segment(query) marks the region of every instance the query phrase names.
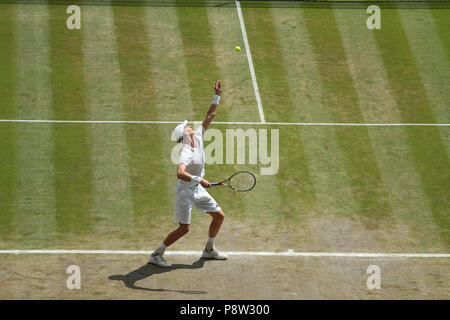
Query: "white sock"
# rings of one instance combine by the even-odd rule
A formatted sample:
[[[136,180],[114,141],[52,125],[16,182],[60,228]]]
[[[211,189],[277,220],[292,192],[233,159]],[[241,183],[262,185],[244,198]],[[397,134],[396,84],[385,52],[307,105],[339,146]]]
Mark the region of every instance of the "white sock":
[[[163,255],[165,251],[165,249],[168,247],[163,243],[161,243],[158,247],[152,254],[153,255]]]
[[[210,251],[214,249],[214,242],[215,238],[208,238],[207,242],[205,247],[206,251]]]

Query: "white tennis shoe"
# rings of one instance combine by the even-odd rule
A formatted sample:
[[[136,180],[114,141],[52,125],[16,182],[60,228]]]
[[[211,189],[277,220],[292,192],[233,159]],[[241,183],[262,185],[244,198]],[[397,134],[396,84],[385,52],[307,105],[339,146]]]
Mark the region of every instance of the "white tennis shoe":
[[[202,258],[209,259],[222,260],[226,260],[228,257],[229,256],[225,253],[218,251],[214,249],[210,251],[206,251],[205,248],[203,251]]]
[[[168,268],[172,266],[172,264],[164,259],[162,255],[158,254],[159,255],[150,255],[150,257],[148,263],[156,265],[162,267]]]

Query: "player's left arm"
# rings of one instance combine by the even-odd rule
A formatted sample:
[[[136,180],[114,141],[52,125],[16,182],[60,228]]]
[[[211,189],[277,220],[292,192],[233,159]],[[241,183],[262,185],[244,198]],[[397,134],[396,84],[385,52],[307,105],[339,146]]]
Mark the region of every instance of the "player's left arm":
[[[205,130],[207,130],[214,117],[215,117],[217,108],[219,103],[221,92],[221,84],[219,79],[214,85],[215,95],[212,103],[209,108],[207,113],[206,118],[203,122],[202,125]]]

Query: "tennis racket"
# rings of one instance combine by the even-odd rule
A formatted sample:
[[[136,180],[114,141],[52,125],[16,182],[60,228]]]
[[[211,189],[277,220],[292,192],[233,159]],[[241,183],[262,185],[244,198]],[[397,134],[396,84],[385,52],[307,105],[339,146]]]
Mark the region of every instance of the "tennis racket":
[[[246,171],[239,171],[230,176],[229,178],[220,182],[215,182],[211,183],[211,186],[226,186],[236,191],[242,192],[246,192],[251,190],[255,187],[256,183],[256,178],[252,172]]]

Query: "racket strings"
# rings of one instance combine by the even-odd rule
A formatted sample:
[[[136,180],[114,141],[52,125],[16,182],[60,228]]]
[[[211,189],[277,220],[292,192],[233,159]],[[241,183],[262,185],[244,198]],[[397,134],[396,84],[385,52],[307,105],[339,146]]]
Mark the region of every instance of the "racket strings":
[[[230,186],[233,188],[237,190],[244,191],[249,190],[253,188],[255,184],[255,177],[251,174],[246,172],[242,172],[235,175],[230,179]]]

